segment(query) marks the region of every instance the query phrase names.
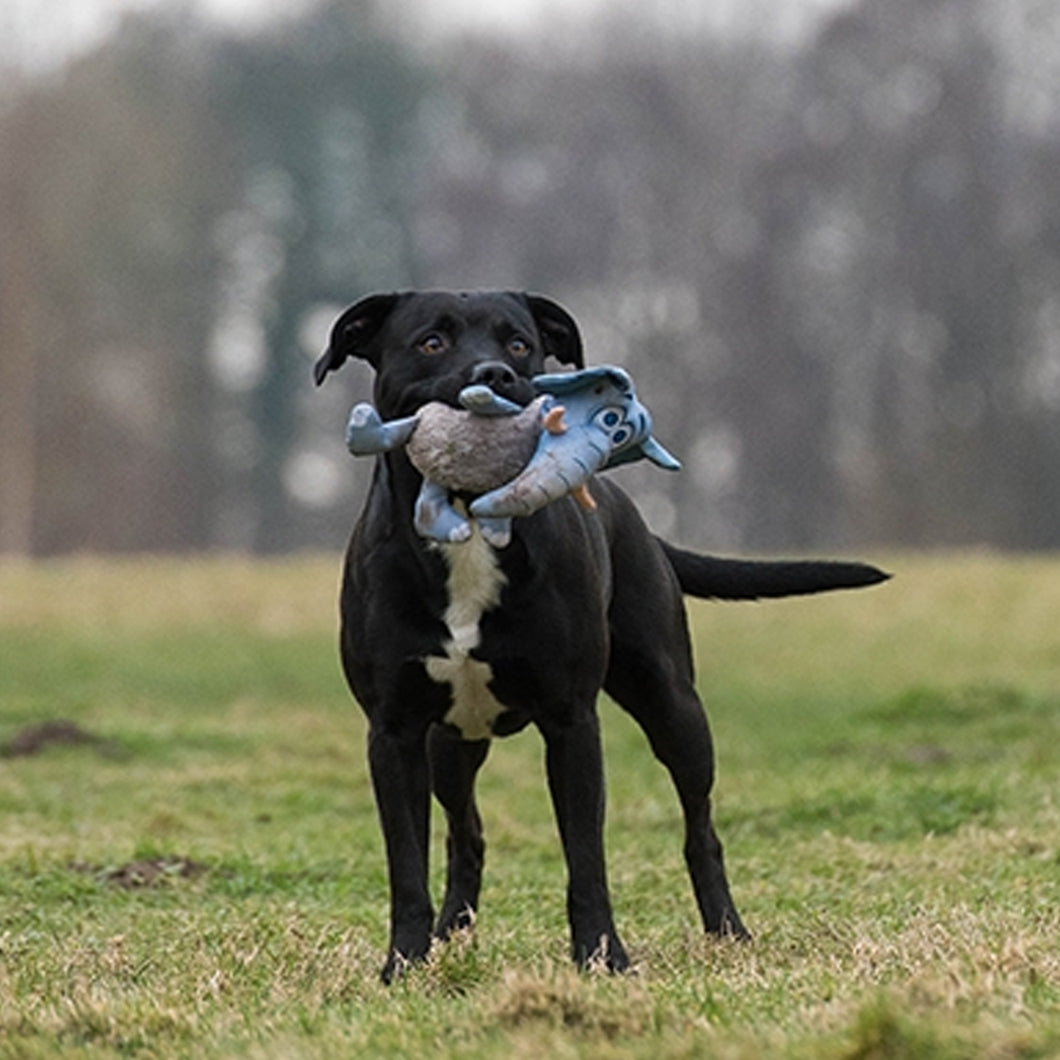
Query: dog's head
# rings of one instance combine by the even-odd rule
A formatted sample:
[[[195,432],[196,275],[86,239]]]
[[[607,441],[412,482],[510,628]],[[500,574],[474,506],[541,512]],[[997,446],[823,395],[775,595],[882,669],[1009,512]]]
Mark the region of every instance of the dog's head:
[[[384,420],[409,415],[429,401],[441,401],[457,407],[460,391],[470,384],[485,383],[501,396],[525,406],[537,395],[529,379],[542,373],[548,356],[577,369],[583,366],[582,341],[575,321],[562,307],[545,297],[515,292],[409,292],[368,296],[345,311],[333,325],[327,350],[314,366],[317,384],[352,356],[367,360],[376,371],[374,402]]]

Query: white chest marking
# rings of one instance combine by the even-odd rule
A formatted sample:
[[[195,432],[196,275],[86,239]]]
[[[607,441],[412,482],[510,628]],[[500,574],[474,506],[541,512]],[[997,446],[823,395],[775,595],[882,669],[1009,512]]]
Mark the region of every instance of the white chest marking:
[[[480,620],[485,612],[498,605],[506,579],[500,568],[494,551],[483,539],[475,525],[472,536],[467,542],[441,546],[449,568],[447,587],[450,602],[443,617],[451,638],[442,646],[446,656],[428,656],[424,662],[428,675],[437,682],[450,684],[452,691],[452,705],[445,718],[446,722],[456,726],[466,740],[488,739],[491,735],[493,722],[505,709],[488,690],[493,671],[488,664],[472,658],[470,652],[481,643]]]

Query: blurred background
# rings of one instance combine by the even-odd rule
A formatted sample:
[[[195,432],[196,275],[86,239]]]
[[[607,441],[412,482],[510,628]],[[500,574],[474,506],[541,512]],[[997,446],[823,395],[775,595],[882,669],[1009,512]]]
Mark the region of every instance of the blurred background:
[[[657,436],[685,462],[678,476],[639,466],[618,472],[655,528],[690,545],[725,551],[840,550],[874,546],[1060,548],[1060,9],[1053,0],[562,0],[408,0],[150,2],[3,0],[0,9],[0,554],[221,550],[273,553],[343,544],[370,467],[346,454],[342,435],[349,404],[371,395],[364,367],[355,364],[317,390],[310,374],[336,313],[363,294],[405,287],[522,288],[554,296],[582,322],[589,360],[626,365],[655,416]]]

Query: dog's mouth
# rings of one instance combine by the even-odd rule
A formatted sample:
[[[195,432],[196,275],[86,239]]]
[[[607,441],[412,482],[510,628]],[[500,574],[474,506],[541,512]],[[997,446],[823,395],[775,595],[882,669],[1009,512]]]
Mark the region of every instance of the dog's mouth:
[[[537,395],[530,379],[518,373],[514,368],[502,361],[485,361],[474,365],[470,370],[454,374],[443,380],[434,398],[454,407],[461,407],[460,395],[468,387],[486,387],[498,397],[522,407],[529,405]]]
[[[468,370],[452,373],[430,380],[424,380],[390,399],[391,395],[377,394],[377,405],[387,418],[412,415],[421,407],[431,402],[440,402],[456,409],[463,408],[459,396],[469,386],[486,386],[497,396],[522,407],[529,405],[538,395],[530,378],[519,374],[511,366],[499,361],[479,362]]]

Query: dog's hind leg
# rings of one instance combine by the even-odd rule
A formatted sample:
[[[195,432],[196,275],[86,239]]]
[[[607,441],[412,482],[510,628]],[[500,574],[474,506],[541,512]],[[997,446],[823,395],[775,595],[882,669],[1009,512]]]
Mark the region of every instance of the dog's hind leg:
[[[473,927],[478,906],[485,848],[481,818],[474,798],[475,778],[488,753],[490,740],[464,741],[454,729],[444,725],[435,725],[428,732],[428,750],[433,790],[446,813],[448,830],[446,843],[448,864],[445,897],[434,931],[436,938],[445,939],[454,931]]]
[[[710,795],[714,771],[713,745],[706,715],[695,689],[691,649],[683,603],[676,580],[659,546],[644,533],[619,534],[612,551],[616,572],[610,618],[612,645],[604,689],[641,725],[657,758],[667,767],[679,796],[685,823],[684,854],[703,924],[709,933],[746,938],[748,934],[734,906],[724,868],[722,848],[712,822]]]
[[[658,660],[638,657],[634,648],[616,643],[606,689],[612,697],[635,718],[644,730],[656,756],[669,771],[681,803],[685,824],[684,855],[705,929],[712,934],[742,938],[750,936],[736,911],[725,873],[722,846],[712,823],[710,792],[713,780],[713,748],[706,715],[689,679],[660,671]]]

